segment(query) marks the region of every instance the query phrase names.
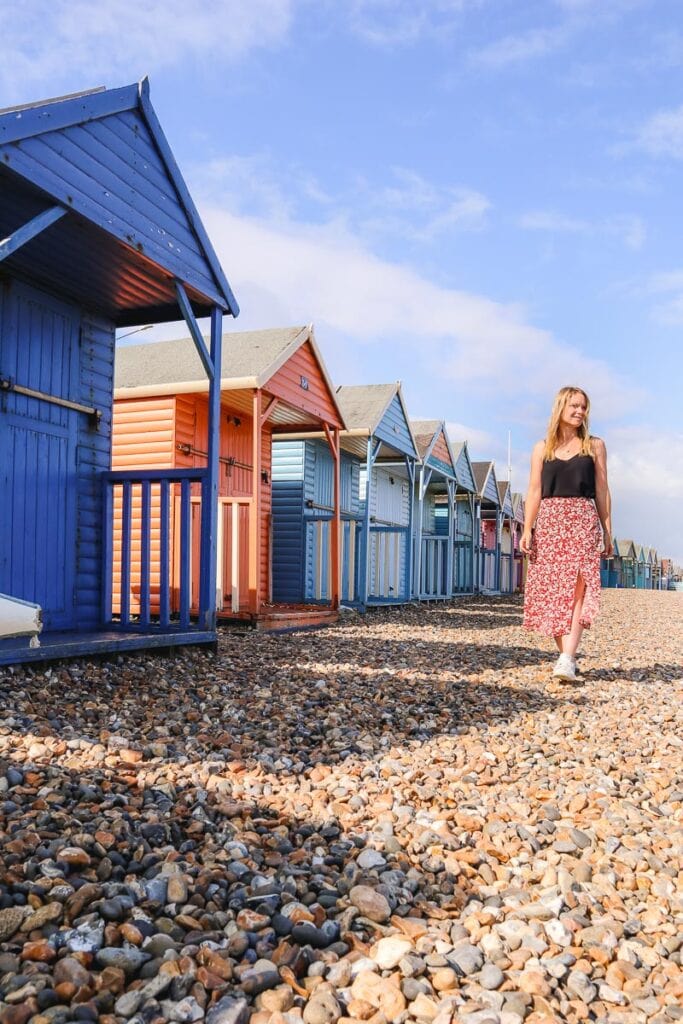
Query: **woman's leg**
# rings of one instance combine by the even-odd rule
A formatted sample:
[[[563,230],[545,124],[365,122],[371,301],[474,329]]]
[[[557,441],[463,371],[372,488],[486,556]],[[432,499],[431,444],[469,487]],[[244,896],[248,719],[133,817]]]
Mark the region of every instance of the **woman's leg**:
[[[562,653],[563,651],[563,641],[564,637],[561,635],[555,635],[554,638],[556,644],[559,652]]]
[[[586,587],[582,576],[578,574],[574,597],[574,601],[571,626],[569,634],[562,637],[562,650],[571,657],[574,658],[578,649],[581,639],[583,631],[583,627],[580,623]]]

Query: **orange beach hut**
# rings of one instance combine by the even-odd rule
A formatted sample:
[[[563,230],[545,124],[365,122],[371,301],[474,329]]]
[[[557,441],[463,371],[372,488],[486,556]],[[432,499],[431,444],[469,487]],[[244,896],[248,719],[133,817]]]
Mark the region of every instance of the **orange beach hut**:
[[[334,459],[335,475],[334,517],[332,535],[333,565],[337,565],[340,530],[339,433],[345,424],[331,383],[310,326],[225,334],[223,338],[219,459],[220,463],[216,605],[218,617],[249,620],[262,626],[298,625],[335,616],[339,600],[338,572],[328,608],[276,607],[271,603],[272,555],[271,449],[273,436],[280,432],[324,432]],[[206,381],[192,339],[122,346],[117,350],[113,426],[113,468],[194,468],[206,464],[208,407]],[[198,595],[197,559],[190,555],[190,565],[178,565],[179,540],[174,535],[173,501],[170,519],[172,562],[172,591],[177,606],[183,602],[182,587],[191,591],[184,597],[194,609]],[[199,525],[199,495],[185,496],[193,504],[193,524]],[[132,607],[135,601],[135,576],[131,573]],[[155,537],[152,541],[152,580],[154,576]],[[135,538],[136,511],[133,507],[133,542]],[[189,552],[199,545],[192,536]]]

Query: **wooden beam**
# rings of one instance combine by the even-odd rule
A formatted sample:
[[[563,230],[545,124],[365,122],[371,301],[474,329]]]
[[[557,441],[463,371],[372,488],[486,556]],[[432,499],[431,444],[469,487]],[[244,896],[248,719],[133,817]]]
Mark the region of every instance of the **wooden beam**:
[[[281,404],[279,398],[274,397],[271,398],[266,407],[261,413],[260,418],[259,429],[262,429],[269,417],[275,410],[277,406]]]
[[[212,369],[216,367],[218,372],[212,373],[209,379],[208,412],[207,475],[202,485],[200,579],[200,614],[201,624],[204,629],[216,629],[216,586],[218,550],[217,546],[220,437],[220,377],[222,334],[222,310],[215,305],[211,314],[211,328],[210,351],[207,355]]]
[[[339,608],[341,593],[341,493],[339,428],[334,428],[330,442],[334,463],[334,514],[331,525],[331,590],[332,606],[335,610]],[[325,425],[326,433],[328,430],[327,425]]]
[[[214,366],[193,312],[190,302],[182,282],[175,278],[174,284],[179,306],[194,342],[207,376],[210,382],[214,380]],[[220,362],[215,369],[217,381],[220,381],[221,373]]]
[[[64,207],[57,205],[44,211],[17,229],[10,235],[0,241],[0,263],[8,257],[64,216],[68,212]]]
[[[254,615],[258,614],[260,603],[261,570],[260,566],[261,506],[261,490],[262,486],[261,473],[261,411],[262,393],[260,389],[254,389],[252,399],[252,500],[249,517],[249,564],[248,568],[249,590],[249,609]]]

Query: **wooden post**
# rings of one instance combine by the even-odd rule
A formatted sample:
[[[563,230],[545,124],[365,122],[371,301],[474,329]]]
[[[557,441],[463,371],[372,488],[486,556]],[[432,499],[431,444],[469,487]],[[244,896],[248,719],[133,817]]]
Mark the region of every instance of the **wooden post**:
[[[455,481],[447,480],[448,506],[447,505],[448,516],[447,562],[446,583],[447,598],[453,597],[454,581],[454,554],[455,548],[454,544],[455,524],[455,495],[456,485]]]
[[[254,615],[258,614],[260,606],[260,593],[261,571],[260,563],[261,489],[261,390],[256,388],[253,393],[252,408],[252,498],[249,517],[249,609]]]
[[[412,596],[414,550],[414,515],[415,493],[415,461],[406,455],[405,462],[410,484],[410,492],[408,528],[408,532],[406,550],[406,582],[405,599],[410,600]]]
[[[207,474],[202,486],[200,577],[200,624],[204,629],[213,630],[216,626],[216,601],[217,537],[220,428],[222,313],[218,307],[213,307],[211,316],[210,360],[214,371],[209,382],[208,411]]]
[[[327,424],[323,423],[327,440],[333,459],[333,517],[331,521],[330,564],[330,588],[332,608],[336,610],[339,606],[341,598],[342,555],[341,548],[341,469],[340,432],[339,428],[329,428]]]

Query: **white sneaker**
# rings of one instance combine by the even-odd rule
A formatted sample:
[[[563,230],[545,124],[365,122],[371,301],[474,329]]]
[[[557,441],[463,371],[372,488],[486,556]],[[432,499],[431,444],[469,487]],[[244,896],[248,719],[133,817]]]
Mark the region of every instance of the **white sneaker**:
[[[561,653],[558,658],[553,670],[553,678],[568,682],[575,682],[577,678],[576,673],[576,663],[575,659],[565,653]]]

